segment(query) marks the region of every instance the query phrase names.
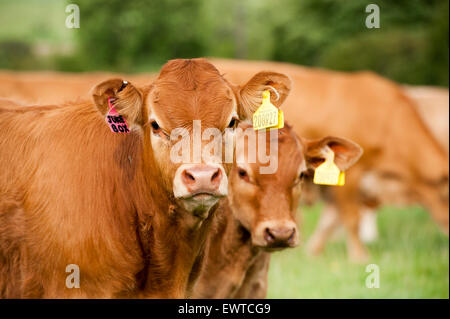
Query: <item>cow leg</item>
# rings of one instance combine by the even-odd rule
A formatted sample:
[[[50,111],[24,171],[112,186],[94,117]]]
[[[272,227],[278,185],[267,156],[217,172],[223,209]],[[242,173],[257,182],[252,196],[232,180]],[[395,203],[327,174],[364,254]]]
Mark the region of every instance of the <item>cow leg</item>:
[[[307,252],[312,255],[319,255],[323,250],[327,240],[333,232],[339,223],[339,219],[338,212],[334,204],[327,203],[321,214],[318,224],[314,233],[309,240],[307,246]]]
[[[368,254],[359,236],[360,214],[360,205],[357,200],[358,193],[357,191],[357,187],[351,187],[352,185],[348,185],[349,187],[335,188],[335,197],[341,219],[347,231],[347,248],[350,260],[357,262],[365,262],[368,258]]]
[[[362,207],[360,214],[359,236],[364,243],[370,243],[376,241],[378,238],[377,220],[377,216],[376,212],[373,208],[367,207]]]

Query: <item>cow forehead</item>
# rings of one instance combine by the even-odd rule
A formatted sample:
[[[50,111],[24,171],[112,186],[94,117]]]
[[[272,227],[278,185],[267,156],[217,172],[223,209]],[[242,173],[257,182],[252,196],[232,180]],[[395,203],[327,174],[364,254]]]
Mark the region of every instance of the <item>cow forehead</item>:
[[[206,85],[197,87],[195,90],[187,90],[175,83],[166,83],[162,86],[155,86],[155,88],[147,98],[147,102],[150,108],[150,116],[153,116],[161,121],[159,124],[167,130],[171,130],[178,127],[191,127],[194,120],[202,120],[202,127],[216,127],[222,129],[226,128],[228,118],[232,112],[236,112],[236,102],[232,91],[225,83],[219,82],[211,82]]]
[[[149,115],[159,119],[161,126],[167,130],[171,130],[178,127],[192,127],[194,120],[202,120],[202,127],[216,127],[221,129],[225,128],[231,114],[236,111],[236,99],[230,85],[225,81],[217,70],[213,65],[202,59],[194,59],[192,60],[177,60],[171,61],[163,67],[160,74],[147,98],[147,103],[150,109]]]
[[[271,154],[272,157],[277,155],[278,165],[277,171],[273,174],[259,174],[259,166],[268,164],[256,163],[252,165],[252,170],[257,179],[260,184],[270,183],[284,184],[291,186],[292,182],[297,176],[301,165],[305,165],[304,160],[303,146],[294,135],[290,128],[286,128],[279,130],[277,138],[278,146],[278,150],[277,154]],[[266,150],[269,151],[269,143],[274,142],[267,138],[266,141]]]

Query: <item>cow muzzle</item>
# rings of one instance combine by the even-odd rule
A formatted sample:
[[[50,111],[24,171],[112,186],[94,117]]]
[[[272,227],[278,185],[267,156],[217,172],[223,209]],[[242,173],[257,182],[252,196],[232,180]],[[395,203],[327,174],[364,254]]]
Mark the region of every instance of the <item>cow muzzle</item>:
[[[299,241],[297,226],[294,221],[287,220],[285,221],[269,221],[261,222],[255,229],[254,234],[252,234],[253,245],[264,248],[270,251],[297,246]]]
[[[218,164],[183,164],[177,169],[173,184],[173,190],[175,198],[179,201],[182,207],[188,211],[199,217],[205,217],[205,215],[218,201],[222,197],[227,196],[228,182],[224,168]]]

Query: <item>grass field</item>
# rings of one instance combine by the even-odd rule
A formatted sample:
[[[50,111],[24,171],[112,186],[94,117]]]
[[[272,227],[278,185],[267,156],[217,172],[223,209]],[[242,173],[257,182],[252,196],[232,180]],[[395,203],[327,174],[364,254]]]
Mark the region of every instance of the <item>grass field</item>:
[[[378,241],[368,246],[371,256],[367,264],[359,265],[347,261],[345,242],[343,238],[330,243],[327,247],[323,255],[316,257],[307,256],[303,245],[297,248],[284,251],[273,254],[270,266],[268,298],[449,298],[449,239],[439,231],[426,211],[419,207],[410,207],[406,209],[390,208],[385,207],[379,211],[378,217],[379,235]],[[320,205],[310,208],[303,208],[303,234],[306,239],[311,235],[319,217]],[[369,274],[365,271],[367,265],[372,263],[378,265],[380,270],[380,288],[366,288],[365,281]]]

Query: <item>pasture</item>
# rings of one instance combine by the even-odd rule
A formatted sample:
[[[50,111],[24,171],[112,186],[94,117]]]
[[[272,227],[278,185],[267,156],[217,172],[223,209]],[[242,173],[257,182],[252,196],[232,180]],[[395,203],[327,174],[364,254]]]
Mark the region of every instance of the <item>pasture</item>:
[[[346,249],[343,236],[339,236],[326,247],[323,255],[315,257],[308,256],[304,248],[304,238],[309,238],[317,222],[321,205],[319,204],[313,207],[301,207],[303,220],[302,235],[303,239],[302,244],[296,248],[272,254],[269,275],[268,298],[449,298],[449,239],[439,231],[437,227],[425,210],[417,206],[406,208],[385,207],[378,212],[379,239],[374,243],[368,245],[371,256],[368,262],[363,264],[355,264],[348,261],[346,257]],[[372,263],[379,265],[380,269],[380,288],[366,288],[365,283],[366,277],[370,274],[365,272],[366,265]]]
[[[81,8],[81,28],[70,29],[65,24],[68,13],[65,8],[70,1],[48,0],[0,0],[0,70],[23,71],[39,70],[62,71],[102,71],[127,73],[142,72],[157,72],[162,64],[171,58],[209,57],[288,62],[303,66],[341,71],[360,71],[369,70],[401,84],[448,87],[448,2],[416,0],[418,1],[384,3],[382,7],[382,29],[368,29],[364,23],[367,13],[364,7],[372,1],[355,0],[331,5],[329,1],[306,0],[300,1],[282,0],[281,4],[270,1],[171,0],[141,2],[110,0],[107,5],[100,0],[77,0]],[[378,240],[367,245],[370,257],[367,262],[359,264],[349,261],[343,228],[331,239],[321,256],[308,256],[305,247],[317,224],[323,204],[319,203],[311,207],[300,207],[297,213],[300,226],[300,246],[274,253],[271,258],[267,298],[338,298],[449,298],[449,238],[441,232],[426,210],[420,206],[398,207],[384,206],[378,212]],[[366,288],[366,266],[374,263],[380,268],[380,288]]]

